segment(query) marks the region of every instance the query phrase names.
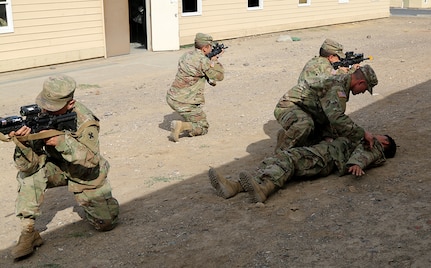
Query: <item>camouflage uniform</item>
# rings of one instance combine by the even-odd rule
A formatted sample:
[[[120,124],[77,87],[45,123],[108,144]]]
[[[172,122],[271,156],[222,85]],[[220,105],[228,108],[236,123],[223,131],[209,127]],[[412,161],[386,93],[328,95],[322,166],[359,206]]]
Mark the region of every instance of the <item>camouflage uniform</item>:
[[[307,62],[302,71],[298,79],[298,84],[302,82],[307,81],[316,77],[323,76],[327,76],[344,74],[346,73],[343,69],[337,68],[339,69],[335,70],[330,62],[327,58],[319,56],[316,56]],[[350,68],[348,73],[350,73],[354,72],[354,68]]]
[[[321,56],[316,56],[307,62],[302,71],[298,79],[298,84],[313,78],[321,76],[328,76],[342,74],[347,73],[343,69],[339,69],[335,70],[332,64],[327,57]],[[344,59],[346,57],[343,53],[343,46],[337,42],[330,39],[326,39],[322,44],[321,49],[333,55],[337,55],[340,59]],[[348,73],[352,73],[355,69],[351,69]]]
[[[202,109],[202,105],[205,103],[204,92],[204,87],[207,80],[208,79],[215,81],[222,81],[224,78],[224,69],[221,63],[217,61],[213,62],[198,48],[186,53],[180,57],[178,64],[178,70],[175,79],[167,93],[166,100],[170,107],[177,112],[184,118],[186,122],[191,122],[192,128],[189,132],[190,136],[204,135],[208,132],[209,124],[206,119],[206,115]],[[199,33],[196,38],[199,39]]]
[[[303,177],[326,176],[338,170],[340,176],[347,174],[349,166],[357,165],[364,169],[371,166],[378,166],[383,164],[386,160],[382,144],[375,138],[373,148],[369,149],[364,147],[362,143],[356,146],[348,138],[340,137],[331,142],[322,141],[318,144],[308,147],[298,147],[279,152],[275,156],[264,159],[259,166],[257,180],[262,179],[264,177],[271,180],[276,186],[281,187],[289,180],[293,177]]]
[[[45,145],[43,140],[35,140],[26,142],[23,146],[16,146],[14,157],[15,164],[19,171],[17,177],[19,185],[18,196],[16,202],[16,215],[23,219],[36,219],[41,213],[40,208],[46,188],[68,185],[68,190],[74,194],[76,200],[84,209],[88,220],[97,229],[103,231],[112,229],[118,221],[119,207],[117,200],[113,198],[107,176],[109,169],[109,164],[100,154],[98,137],[99,131],[98,120],[91,111],[79,102],[75,102],[73,110],[77,115],[78,136],[66,131],[64,138],[56,147]],[[50,93],[43,95],[45,88],[36,101],[38,105],[45,109],[50,106],[44,102],[44,97],[55,95]],[[83,128],[79,128],[85,123]]]
[[[284,149],[296,146],[305,146],[314,144],[322,140],[322,136],[331,135],[327,133],[331,133],[330,126],[326,125],[318,125],[320,124],[309,120],[309,117],[307,113],[303,112],[301,108],[291,103],[290,105],[285,102],[285,107],[279,107],[277,106],[274,112],[276,114],[276,118],[283,128],[279,133],[276,150],[278,150],[280,146]],[[307,84],[308,83],[316,83],[316,80],[322,80],[329,76],[346,74],[346,72],[341,68],[334,70],[333,65],[327,57],[321,55],[313,58],[306,63],[298,79],[298,86]],[[343,46],[337,42],[327,38],[322,44],[320,49],[331,55],[336,55],[341,59],[345,58],[343,51]],[[351,73],[354,72],[355,68],[351,68],[347,73]],[[291,125],[295,122],[294,126]],[[318,127],[315,126],[317,123]]]
[[[292,88],[279,100],[274,111],[274,115],[285,131],[284,144],[277,144],[278,150],[283,150],[294,147],[303,146],[308,146],[322,140],[322,137],[337,137],[341,136],[349,138],[354,142],[359,142],[364,136],[364,129],[355,123],[345,114],[346,104],[349,98],[351,78],[350,74],[325,77],[317,77],[298,84]],[[368,84],[368,91],[372,94],[372,87],[377,85],[377,78],[373,70],[368,64],[360,68],[363,73]]]

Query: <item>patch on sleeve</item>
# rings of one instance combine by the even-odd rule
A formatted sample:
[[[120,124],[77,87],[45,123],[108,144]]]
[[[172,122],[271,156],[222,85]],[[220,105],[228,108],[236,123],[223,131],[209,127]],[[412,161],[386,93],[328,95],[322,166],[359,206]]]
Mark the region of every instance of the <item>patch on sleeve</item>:
[[[339,98],[347,98],[347,97],[344,91],[338,91],[337,94]]]

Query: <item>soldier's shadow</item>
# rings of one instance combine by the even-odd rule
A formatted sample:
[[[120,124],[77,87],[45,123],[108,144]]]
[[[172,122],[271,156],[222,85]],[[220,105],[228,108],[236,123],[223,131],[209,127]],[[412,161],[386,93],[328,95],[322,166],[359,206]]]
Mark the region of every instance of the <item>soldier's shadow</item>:
[[[159,128],[163,129],[164,130],[170,131],[170,125],[173,120],[183,120],[183,118],[176,112],[171,112],[173,113],[164,116],[163,121],[159,124]]]
[[[85,219],[85,213],[82,207],[78,205],[74,198],[73,193],[69,192],[67,186],[59,186],[61,187],[50,188],[46,191],[44,196],[44,200],[40,208],[42,213],[37,219],[35,223],[35,228],[40,231],[44,231],[48,229],[48,225],[53,221],[58,212],[72,214],[71,216],[67,217],[68,219],[73,218],[73,220]],[[60,227],[67,224],[71,222],[57,222],[56,225]]]
[[[263,159],[265,157],[273,153],[274,153],[275,148],[277,140],[277,133],[278,131],[281,127],[277,121],[275,120],[270,120],[264,124],[263,127],[265,134],[269,136],[269,139],[260,140],[260,141],[253,143],[249,144],[246,149],[247,152],[254,158],[260,158],[259,161]]]

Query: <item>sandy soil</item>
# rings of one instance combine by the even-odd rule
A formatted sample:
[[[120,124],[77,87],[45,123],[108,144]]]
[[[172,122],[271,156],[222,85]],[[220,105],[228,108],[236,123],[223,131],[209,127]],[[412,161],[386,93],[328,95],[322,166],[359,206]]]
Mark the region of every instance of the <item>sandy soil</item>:
[[[125,57],[102,59],[0,75],[1,96],[0,107],[2,116],[17,114],[21,105],[32,103],[46,76],[51,73],[64,72],[75,77],[81,85],[75,97],[91,108],[101,119],[101,150],[111,164],[110,179],[114,194],[121,203],[121,224],[115,229],[106,233],[95,232],[80,216],[82,212],[65,187],[47,190],[43,213],[37,224],[45,243],[31,257],[15,263],[8,254],[19,235],[19,222],[14,215],[14,202],[16,195],[15,169],[12,161],[13,143],[0,143],[1,196],[0,267],[356,267],[429,267],[431,263],[430,153],[431,107],[430,73],[431,51],[431,19],[426,17],[392,17],[385,19],[292,31],[223,41],[229,48],[221,59],[226,69],[226,78],[215,87],[206,86],[206,110],[211,127],[206,136],[181,139],[179,143],[168,142],[170,120],[178,118],[165,102],[165,93],[175,75],[177,59],[185,50],[159,53],[137,52]],[[352,97],[348,105],[348,113],[362,126],[375,133],[391,134],[399,145],[397,156],[382,167],[369,170],[362,178],[330,176],[313,180],[293,181],[275,194],[263,205],[251,204],[245,192],[227,200],[218,197],[210,186],[207,174],[210,165],[229,177],[236,177],[240,171],[254,169],[262,158],[273,153],[278,126],[272,115],[274,106],[283,93],[293,86],[304,64],[315,55],[325,38],[333,38],[344,45],[345,50],[374,56],[372,64],[380,81],[373,96],[366,94]],[[302,39],[295,42],[276,42],[282,34]]]

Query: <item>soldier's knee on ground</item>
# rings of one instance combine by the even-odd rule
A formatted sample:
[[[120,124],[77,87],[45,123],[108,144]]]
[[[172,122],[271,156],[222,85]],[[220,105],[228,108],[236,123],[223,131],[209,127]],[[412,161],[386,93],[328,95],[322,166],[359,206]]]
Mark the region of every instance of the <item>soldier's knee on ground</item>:
[[[114,229],[118,222],[117,219],[113,220],[91,219],[93,220],[89,220],[91,224],[92,224],[97,231],[106,232],[104,231],[109,231],[113,229]],[[88,216],[87,217],[88,219]]]
[[[86,213],[86,217],[89,222],[93,225],[96,230],[101,231],[108,231],[113,229],[118,223],[119,207],[118,201],[114,198],[110,198],[105,200],[105,204],[101,204],[96,208],[90,209],[84,207]]]

